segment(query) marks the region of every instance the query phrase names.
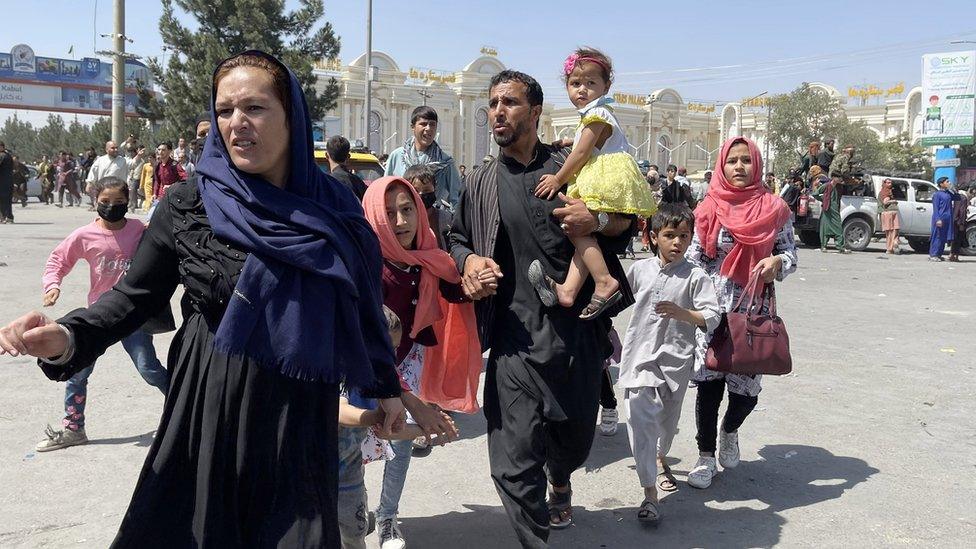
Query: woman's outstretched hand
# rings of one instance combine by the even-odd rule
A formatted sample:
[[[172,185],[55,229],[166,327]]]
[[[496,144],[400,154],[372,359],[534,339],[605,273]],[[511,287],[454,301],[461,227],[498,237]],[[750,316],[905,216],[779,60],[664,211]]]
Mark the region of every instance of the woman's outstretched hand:
[[[0,329],[0,355],[7,354],[13,356],[28,355],[41,358],[49,358],[61,356],[65,353],[68,343],[68,335],[54,321],[39,312],[33,311],[13,321]]]

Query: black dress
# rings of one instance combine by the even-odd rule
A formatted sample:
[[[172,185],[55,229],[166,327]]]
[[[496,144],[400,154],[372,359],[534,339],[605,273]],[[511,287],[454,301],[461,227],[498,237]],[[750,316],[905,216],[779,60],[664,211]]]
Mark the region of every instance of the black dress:
[[[167,364],[172,378],[161,421],[113,547],[213,547],[226,548],[277,547],[300,548],[339,547],[337,520],[337,445],[338,385],[295,380],[242,357],[229,357],[214,350],[213,337],[248,254],[221,242],[210,226],[195,182],[173,185],[157,209],[139,245],[129,271],[120,283],[89,308],[76,310],[58,321],[74,330],[77,351],[68,366],[41,365],[50,378],[65,381],[167,304],[178,284],[186,286],[182,306],[185,322],[171,343]],[[400,395],[394,365],[374,365],[377,385],[364,391],[367,396],[383,398]]]

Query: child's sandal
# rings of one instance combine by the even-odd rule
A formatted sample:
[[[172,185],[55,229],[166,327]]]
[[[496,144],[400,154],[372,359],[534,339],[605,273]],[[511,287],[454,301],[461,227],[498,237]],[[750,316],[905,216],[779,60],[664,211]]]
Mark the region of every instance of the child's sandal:
[[[530,282],[539,296],[541,302],[547,307],[554,307],[558,302],[558,297],[556,293],[556,282],[544,272],[541,262],[538,260],[533,260],[528,267],[528,278]]]
[[[618,290],[606,298],[595,295],[592,296],[590,302],[579,315],[579,319],[584,320],[591,320],[603,314],[606,310],[615,305],[623,298],[622,291]]]

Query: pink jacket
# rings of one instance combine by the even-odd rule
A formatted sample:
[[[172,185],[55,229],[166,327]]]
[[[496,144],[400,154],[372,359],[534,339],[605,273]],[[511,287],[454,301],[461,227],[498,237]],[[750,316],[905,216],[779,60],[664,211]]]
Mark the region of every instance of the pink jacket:
[[[145,227],[141,221],[129,219],[124,227],[115,231],[103,229],[95,221],[77,229],[58,245],[48,258],[42,280],[44,293],[54,288],[59,288],[63,279],[72,269],[80,258],[88,262],[90,270],[90,291],[88,297],[88,305],[92,304],[104,293],[112,288],[127,271]]]

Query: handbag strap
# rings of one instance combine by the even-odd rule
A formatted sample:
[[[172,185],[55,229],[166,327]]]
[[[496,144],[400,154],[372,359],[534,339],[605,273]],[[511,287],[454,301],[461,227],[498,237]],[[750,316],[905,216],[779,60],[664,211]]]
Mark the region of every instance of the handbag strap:
[[[738,299],[735,303],[732,310],[736,311],[740,310],[743,300],[748,296],[749,302],[748,300],[747,313],[750,313],[756,305],[755,301],[756,301],[758,286],[760,281],[760,277],[758,271],[754,271],[751,276],[747,284],[744,288]],[[761,304],[761,296],[760,298],[760,306]]]

